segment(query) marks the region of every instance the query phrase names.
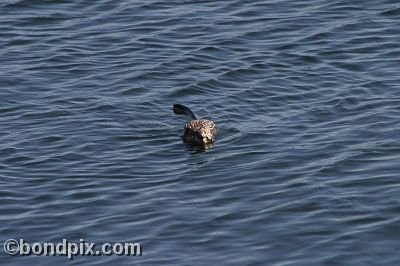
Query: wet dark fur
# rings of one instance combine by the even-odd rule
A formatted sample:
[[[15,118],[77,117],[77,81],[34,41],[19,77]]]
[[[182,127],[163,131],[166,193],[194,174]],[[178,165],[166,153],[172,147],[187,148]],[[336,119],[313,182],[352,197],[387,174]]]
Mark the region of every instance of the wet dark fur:
[[[208,118],[201,119],[197,119],[193,112],[187,107],[183,105],[177,104],[173,104],[173,110],[175,114],[185,115],[189,116],[192,120],[186,124],[185,124],[182,136],[183,141],[190,144],[197,145],[204,145],[208,144],[213,143],[218,132],[218,129],[214,122]]]

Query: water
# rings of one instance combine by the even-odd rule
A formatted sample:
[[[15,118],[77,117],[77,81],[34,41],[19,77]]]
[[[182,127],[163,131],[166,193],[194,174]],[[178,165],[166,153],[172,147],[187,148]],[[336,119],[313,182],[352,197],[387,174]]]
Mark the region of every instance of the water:
[[[139,242],[144,249],[141,257],[111,256],[77,256],[71,262],[67,257],[10,256],[1,251],[1,265],[360,265],[395,265],[399,263],[400,231],[400,166],[400,71],[400,6],[396,1],[290,0],[166,1],[88,1],[4,0],[0,5],[0,183],[0,241],[23,238],[28,242],[59,242],[64,238],[71,242],[82,240],[99,245],[106,242]],[[213,117],[221,130],[214,146],[207,150],[193,149],[183,144],[179,135],[186,118],[172,114],[173,103],[189,105],[197,115]]]

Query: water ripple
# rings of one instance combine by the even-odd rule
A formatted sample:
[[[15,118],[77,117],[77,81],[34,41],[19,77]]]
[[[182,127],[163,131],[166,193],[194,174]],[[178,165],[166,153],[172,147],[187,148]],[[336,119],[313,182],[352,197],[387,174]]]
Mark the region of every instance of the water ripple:
[[[0,232],[4,239],[22,237],[31,241],[85,240],[89,242],[140,242],[146,251],[143,257],[76,257],[71,264],[166,265],[202,265],[206,264],[247,265],[342,264],[363,265],[367,264],[394,265],[399,262],[396,253],[399,210],[398,205],[399,113],[399,30],[396,26],[400,9],[395,1],[346,2],[342,0],[288,1],[160,1],[44,1],[8,0],[1,3],[0,30],[1,86],[0,131],[0,200],[2,207]],[[221,129],[216,142],[210,149],[195,149],[182,143],[180,135],[187,118],[174,115],[171,108],[175,102],[190,106],[198,117],[212,117]],[[40,264],[65,263],[64,257],[23,257],[4,257],[6,265]]]

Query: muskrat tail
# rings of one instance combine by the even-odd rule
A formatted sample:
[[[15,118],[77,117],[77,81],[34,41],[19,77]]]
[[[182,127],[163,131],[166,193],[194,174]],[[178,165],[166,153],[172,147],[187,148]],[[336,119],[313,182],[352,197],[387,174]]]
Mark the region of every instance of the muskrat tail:
[[[174,104],[173,106],[173,110],[175,114],[177,114],[186,115],[190,117],[194,120],[196,120],[196,118],[193,112],[187,107],[183,105],[178,104]]]

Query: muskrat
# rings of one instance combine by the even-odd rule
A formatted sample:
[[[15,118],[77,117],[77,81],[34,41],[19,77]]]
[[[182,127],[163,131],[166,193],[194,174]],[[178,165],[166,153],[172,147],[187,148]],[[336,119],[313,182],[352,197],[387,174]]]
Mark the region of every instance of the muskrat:
[[[182,137],[183,141],[189,144],[196,145],[203,145],[210,144],[214,142],[218,131],[218,127],[216,125],[211,119],[207,118],[197,119],[193,112],[187,107],[179,104],[173,104],[173,110],[175,114],[181,114],[186,115],[190,117],[191,121],[185,124],[183,131]]]

